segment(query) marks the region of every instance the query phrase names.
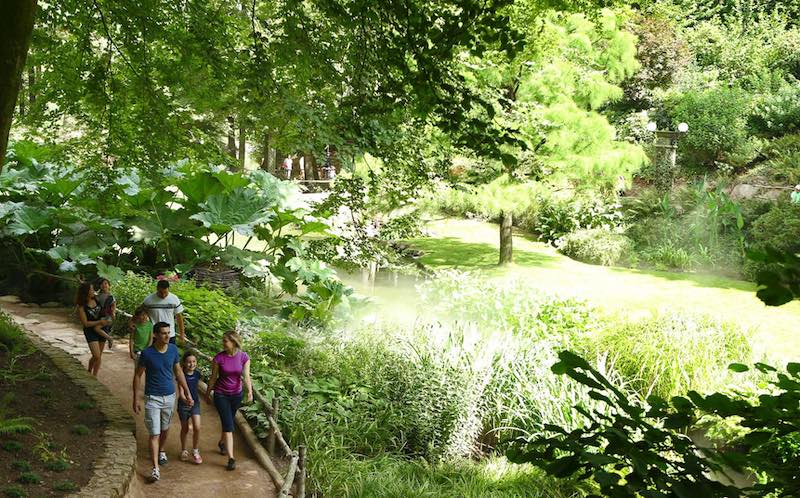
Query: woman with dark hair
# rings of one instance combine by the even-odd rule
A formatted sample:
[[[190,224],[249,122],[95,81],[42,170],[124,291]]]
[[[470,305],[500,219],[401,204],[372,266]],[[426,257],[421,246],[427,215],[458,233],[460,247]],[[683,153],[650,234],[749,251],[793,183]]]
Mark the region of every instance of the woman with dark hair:
[[[248,355],[241,350],[241,338],[235,331],[224,332],[222,340],[223,350],[213,358],[211,376],[209,380],[207,394],[208,400],[214,404],[219,414],[222,425],[222,433],[218,444],[221,454],[228,455],[227,470],[234,470],[236,466],[233,448],[233,441],[234,419],[243,399],[243,384],[247,391],[247,402],[251,403],[253,399],[252,384],[250,374],[250,360]]]
[[[101,307],[102,313],[101,317],[104,319],[110,319],[113,324],[116,314],[116,302],[115,298],[110,292],[111,285],[109,280],[103,277],[99,277],[95,282],[93,287],[96,291],[95,299]],[[102,329],[109,335],[111,331],[111,326],[106,326]],[[111,349],[111,343],[109,340],[109,349]]]
[[[83,327],[83,332],[92,355],[92,357],[89,361],[87,370],[93,375],[97,377],[102,359],[102,352],[105,346],[106,342],[111,340],[110,336],[101,328],[95,327],[110,325],[112,321],[102,318],[102,308],[95,298],[95,291],[91,283],[87,282],[82,282],[79,287],[76,295],[75,304],[78,310],[78,315]]]

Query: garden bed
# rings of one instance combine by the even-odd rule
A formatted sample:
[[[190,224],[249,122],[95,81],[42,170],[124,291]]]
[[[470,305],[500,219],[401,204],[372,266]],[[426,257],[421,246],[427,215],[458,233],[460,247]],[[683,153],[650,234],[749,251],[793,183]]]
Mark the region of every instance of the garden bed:
[[[104,452],[103,430],[106,424],[104,416],[86,392],[67,378],[44,353],[34,350],[28,354],[18,356],[0,348],[0,476],[0,485],[4,496],[59,496],[82,489],[93,476],[93,464]],[[9,426],[9,420],[17,417],[30,417],[27,424],[30,429],[20,433],[3,434]],[[9,365],[15,355],[16,361],[10,370]]]

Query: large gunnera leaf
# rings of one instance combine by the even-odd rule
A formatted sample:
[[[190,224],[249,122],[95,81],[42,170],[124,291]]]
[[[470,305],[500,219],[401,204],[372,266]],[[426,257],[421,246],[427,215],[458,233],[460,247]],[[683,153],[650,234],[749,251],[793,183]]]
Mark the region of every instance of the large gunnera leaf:
[[[254,235],[254,228],[269,222],[273,215],[268,212],[263,200],[251,190],[239,188],[229,193],[210,196],[208,200],[200,205],[201,212],[191,216],[191,218],[200,221],[203,225],[219,235],[227,233],[232,230],[241,235],[250,236]]]

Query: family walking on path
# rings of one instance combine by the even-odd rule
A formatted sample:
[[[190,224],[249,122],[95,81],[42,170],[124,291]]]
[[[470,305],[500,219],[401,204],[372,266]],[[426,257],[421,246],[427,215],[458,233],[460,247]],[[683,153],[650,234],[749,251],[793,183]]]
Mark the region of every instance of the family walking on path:
[[[136,415],[143,414],[144,427],[147,431],[148,481],[155,482],[161,479],[162,466],[168,463],[170,450],[168,435],[176,404],[181,425],[179,460],[196,464],[204,463],[200,452],[202,444],[200,414],[201,399],[198,393],[200,377],[197,367],[197,355],[189,349],[181,356],[175,341],[177,336],[180,345],[186,343],[183,315],[184,309],[179,297],[169,291],[169,281],[160,280],[154,293],[146,297],[141,306],[136,309],[128,324],[130,336],[129,355],[135,365],[132,386],[131,407]],[[234,434],[235,416],[243,401],[252,402],[253,398],[249,356],[241,348],[241,338],[233,331],[228,331],[222,337],[222,350],[213,359],[206,400],[215,406],[221,423],[221,430],[216,449],[228,459],[224,469],[231,471],[237,468],[234,450],[236,438]],[[106,344],[111,344],[110,325],[116,310],[108,281],[103,279],[94,284],[82,283],[75,298],[78,313],[91,354],[88,369],[96,377],[100,368],[103,349]],[[191,454],[187,446],[188,434],[192,431]],[[145,393],[140,397],[143,376]],[[100,289],[102,293],[95,293],[95,287]],[[255,463],[248,461],[248,468]]]

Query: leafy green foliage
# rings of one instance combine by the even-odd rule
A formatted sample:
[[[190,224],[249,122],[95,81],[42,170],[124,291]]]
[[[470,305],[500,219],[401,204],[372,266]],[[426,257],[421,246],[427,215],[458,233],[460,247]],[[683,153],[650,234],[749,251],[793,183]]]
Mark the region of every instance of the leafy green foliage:
[[[579,261],[607,266],[611,266],[628,263],[633,255],[633,242],[627,236],[604,229],[581,229],[566,235],[559,246],[559,251],[568,256]]]
[[[800,428],[800,365],[790,362],[783,372],[761,362],[754,365],[762,374],[769,376],[769,388],[755,399],[738,394],[715,393],[703,395],[691,390],[686,397],[673,397],[669,404],[655,396],[648,399],[647,407],[630,400],[601,374],[576,354],[565,351],[559,354],[560,361],[552,367],[555,372],[567,375],[578,382],[591,388],[593,397],[605,400],[612,408],[611,415],[592,413],[580,407],[575,407],[595,420],[589,427],[570,432],[556,426],[547,427],[552,436],[535,437],[521,443],[508,455],[514,461],[530,461],[556,476],[578,475],[583,478],[592,477],[606,496],[688,496],[702,494],[713,497],[756,496],[793,497],[798,491],[796,476],[797,453],[794,448]],[[730,443],[740,446],[741,451],[718,451],[711,448],[699,449],[682,431],[696,421],[699,415],[711,415],[724,419],[734,418],[748,431]],[[741,489],[726,485],[709,478],[711,471],[724,475],[726,469],[742,472],[748,469],[758,474],[760,483]],[[737,372],[748,371],[746,364],[732,364],[731,369]]]
[[[56,472],[62,472],[69,469],[71,466],[69,462],[65,459],[55,459],[57,460],[52,460],[45,463],[45,467],[49,470]]]
[[[630,225],[625,233],[636,242],[636,249],[642,261],[659,269],[676,269],[684,271],[695,269],[708,269],[738,274],[743,257],[745,242],[745,218],[741,206],[726,194],[722,183],[711,189],[703,182],[698,182],[691,188],[660,195],[655,191],[645,191],[636,199],[625,203],[626,219]]]
[[[558,200],[545,198],[541,200],[535,218],[535,224],[530,227],[545,241],[558,245],[565,235],[581,229],[592,229],[599,228],[610,230],[619,228],[623,218],[621,207],[617,202],[604,200],[597,197],[579,197],[567,200]]]
[[[763,252],[770,248],[781,253],[786,253],[788,258],[800,251],[800,205],[783,200],[773,205],[769,211],[755,219],[749,231],[749,238],[751,242],[751,250],[758,252]],[[748,259],[745,263],[745,271],[749,278],[758,278],[759,272],[766,271],[774,274],[777,268],[775,265],[770,265],[763,257],[758,260]]]
[[[83,436],[89,434],[89,430],[88,427],[82,424],[77,424],[71,427],[70,431],[71,433],[76,435]]]
[[[775,92],[764,95],[755,102],[749,121],[752,127],[762,134],[773,137],[780,136],[800,131],[799,125],[800,121],[800,89],[798,89],[797,81],[784,85]]]
[[[702,90],[688,90],[677,95],[667,103],[673,126],[681,122],[687,123],[691,131],[679,141],[679,146],[686,155],[690,164],[704,167],[713,166],[715,162],[725,162],[735,153],[745,146],[747,139],[748,94],[737,88],[722,87]]]
[[[222,335],[225,331],[234,329],[242,311],[241,307],[230,297],[220,290],[203,286],[197,286],[193,280],[180,280],[170,284],[170,291],[180,298],[185,308],[184,315],[187,336],[198,344],[216,348]],[[112,293],[116,296],[118,308],[130,313],[143,302],[144,298],[155,291],[156,281],[146,276],[128,273],[126,278],[112,287]]]
[[[7,440],[0,443],[2,449],[10,453],[16,453],[20,451],[23,447],[21,443],[17,441],[13,440]]]
[[[520,430],[537,432],[543,423],[578,424],[575,413],[566,408],[575,402],[594,403],[582,390],[575,390],[548,371],[547,366],[556,357],[553,348],[560,344],[580,345],[599,325],[590,309],[580,301],[556,298],[531,289],[523,282],[502,285],[455,273],[442,275],[424,288],[424,298],[434,319],[412,325],[368,321],[359,326],[348,325],[320,339],[316,333],[288,330],[278,322],[245,325],[248,351],[253,359],[254,382],[281,399],[282,415],[289,439],[307,444],[317,462],[312,475],[322,489],[340,489],[342,476],[337,469],[348,468],[364,473],[378,463],[353,464],[352,454],[365,455],[371,463],[383,458],[422,457],[430,461],[458,461],[459,457],[490,453],[507,446]],[[258,406],[245,409],[261,433],[265,422]],[[391,464],[373,484],[394,482]],[[360,482],[365,475],[349,476],[346,482]]]
[[[59,481],[54,483],[52,487],[53,490],[59,492],[73,492],[79,489],[76,483],[72,481],[66,480],[64,481]]]
[[[26,460],[16,460],[12,462],[11,467],[16,470],[23,472],[29,472],[32,468],[31,463]]]
[[[655,398],[651,398],[649,409],[630,399],[581,357],[564,350],[559,355],[559,361],[551,367],[555,373],[565,375],[590,388],[593,398],[605,401],[613,409],[609,415],[578,406],[574,407],[592,421],[587,427],[571,431],[552,425],[546,427],[547,435],[521,440],[520,445],[507,453],[510,460],[517,462],[531,462],[555,477],[577,476],[584,479],[590,477],[599,485],[601,494],[589,496],[648,497],[678,497],[687,496],[740,497],[740,490],[711,479],[708,474],[722,469],[720,465],[704,458],[698,447],[685,435],[677,431],[691,421],[684,416],[677,415],[668,419],[667,404]]]
[[[42,478],[38,473],[32,472],[23,472],[17,479],[17,481],[24,484],[38,484],[42,482]]]
[[[4,496],[11,498],[24,498],[28,496],[26,491],[21,485],[11,484],[4,487],[3,490]]]

